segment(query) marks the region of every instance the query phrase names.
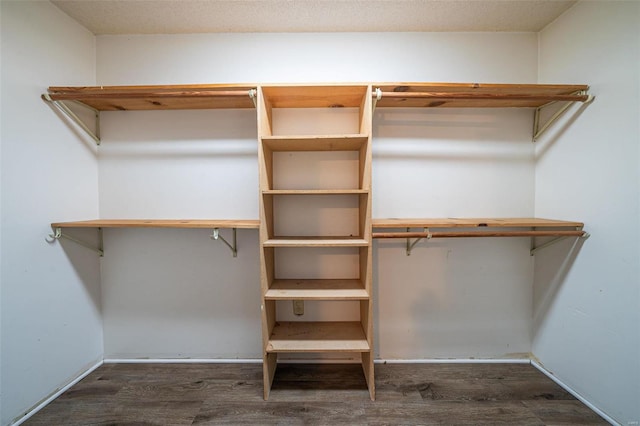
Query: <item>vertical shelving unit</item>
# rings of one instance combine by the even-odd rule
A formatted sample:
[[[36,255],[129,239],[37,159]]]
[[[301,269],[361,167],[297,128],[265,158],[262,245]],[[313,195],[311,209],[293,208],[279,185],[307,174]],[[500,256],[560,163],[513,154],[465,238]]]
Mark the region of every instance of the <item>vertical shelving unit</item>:
[[[371,192],[371,136],[372,104],[371,87],[366,85],[316,85],[312,86],[263,86],[258,89],[259,169],[260,191],[260,229],[264,397],[268,399],[276,368],[279,354],[298,353],[340,354],[344,353],[359,354],[371,399],[375,399],[373,352]],[[344,126],[319,134],[313,134],[316,127],[293,134],[278,122],[284,110],[322,115],[327,112],[327,108],[345,108],[354,117],[353,132],[344,133]],[[306,300],[308,304],[346,302],[357,303],[358,320],[342,321],[343,315],[334,314],[342,305],[326,310],[320,321],[306,320],[304,314],[291,319],[292,301],[303,306]],[[302,156],[316,166],[295,168],[295,155]],[[352,168],[351,173],[325,171],[332,166]],[[349,158],[336,160],[330,156],[340,151]],[[337,263],[351,265],[346,269],[333,267]]]

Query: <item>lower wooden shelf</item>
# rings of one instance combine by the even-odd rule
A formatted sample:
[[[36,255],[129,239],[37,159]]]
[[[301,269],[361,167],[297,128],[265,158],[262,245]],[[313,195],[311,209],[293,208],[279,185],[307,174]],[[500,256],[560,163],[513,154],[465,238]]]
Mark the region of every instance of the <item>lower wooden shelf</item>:
[[[264,247],[357,247],[368,246],[369,242],[364,239],[356,237],[339,237],[335,236],[321,237],[304,237],[276,237],[266,240],[263,244]]]
[[[265,300],[366,300],[370,297],[359,279],[275,279],[265,294]]]
[[[277,322],[269,339],[266,349],[267,353],[286,352],[369,352],[370,348],[360,322]]]

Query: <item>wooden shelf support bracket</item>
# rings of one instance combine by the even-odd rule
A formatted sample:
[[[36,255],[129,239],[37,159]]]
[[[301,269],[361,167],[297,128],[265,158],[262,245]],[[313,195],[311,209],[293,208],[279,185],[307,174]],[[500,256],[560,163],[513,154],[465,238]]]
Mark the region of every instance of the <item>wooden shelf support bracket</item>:
[[[95,131],[92,131],[64,102],[59,100],[53,100],[49,94],[47,92],[41,96],[43,100],[53,105],[89,135],[95,141],[97,145],[100,145],[101,140],[100,135],[100,112],[96,109],[89,106],[81,102],[71,101],[75,104],[90,110],[94,113],[95,121]]]
[[[96,247],[89,243],[84,241],[68,235],[62,232],[62,228],[58,227],[53,228],[54,233],[48,234],[50,235],[44,239],[49,243],[52,243],[60,239],[65,239],[73,242],[84,247],[94,251],[98,253],[100,257],[104,257],[103,240],[103,233],[102,228],[98,228],[98,246]]]
[[[228,246],[232,253],[234,258],[237,257],[237,228],[232,228],[232,238],[233,244],[229,243],[219,232],[219,228],[214,228],[210,237],[211,239],[215,240],[219,240],[223,242],[227,246]]]
[[[534,256],[537,252],[543,249],[551,246],[567,238],[569,238],[572,236],[559,236],[539,245],[535,246],[535,239],[533,236],[531,239],[531,243],[530,256]],[[588,232],[582,231],[581,227],[575,229],[582,232],[582,235],[578,235],[578,238],[587,239],[591,236]]]
[[[532,141],[536,142],[545,131],[562,116],[566,113],[566,111],[577,101],[569,101],[557,111],[542,125],[540,117],[542,111],[546,108],[554,104],[559,101],[553,101],[535,108],[534,115],[533,136]],[[576,95],[587,96],[583,102],[584,106],[590,103],[596,98],[592,95],[585,92],[587,91],[580,91],[575,93]]]

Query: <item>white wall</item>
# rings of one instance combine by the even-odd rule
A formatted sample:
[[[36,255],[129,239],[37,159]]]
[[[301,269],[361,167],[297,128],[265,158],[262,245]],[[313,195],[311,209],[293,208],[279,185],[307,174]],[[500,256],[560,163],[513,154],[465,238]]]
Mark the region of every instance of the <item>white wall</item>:
[[[597,100],[585,108],[574,107],[569,115],[536,145],[536,215],[584,221],[591,236],[585,243],[574,246],[570,241],[548,249],[537,256],[535,274],[535,328],[533,351],[547,369],[621,424],[636,424],[640,419],[640,207],[639,165],[640,129],[640,2],[581,2],[540,33],[540,83],[568,82],[589,84]]]
[[[535,83],[537,78],[537,42],[535,34],[383,34],[245,34],[121,36],[97,36],[97,81],[101,85],[237,82],[424,81]],[[206,231],[105,231],[105,258],[102,265],[105,357],[260,357],[258,240],[257,231],[239,231],[239,259],[232,259],[224,246],[208,240]],[[421,243],[408,258],[399,242],[377,242],[375,251],[376,355],[383,358],[500,357],[530,351],[533,260],[528,255],[529,242],[523,239]],[[530,111],[480,110],[379,111],[374,114],[374,216],[529,216],[533,215],[534,169]],[[254,111],[159,112],[103,113],[103,144],[99,149],[101,218],[131,217],[181,217],[258,218],[257,144]],[[296,112],[279,116],[286,127],[299,124]],[[293,174],[298,160],[289,164]],[[309,316],[324,314],[313,309]]]
[[[47,245],[44,238],[51,230],[48,224],[54,221],[94,218],[98,215],[97,162],[94,146],[71,127],[47,104],[39,98],[47,86],[56,84],[85,85],[95,83],[95,37],[48,2],[1,1],[2,70],[1,83],[2,88],[1,239],[2,262],[1,277],[1,424],[8,424],[99,360],[103,351],[102,326],[100,316],[99,261],[94,253],[69,243]]]

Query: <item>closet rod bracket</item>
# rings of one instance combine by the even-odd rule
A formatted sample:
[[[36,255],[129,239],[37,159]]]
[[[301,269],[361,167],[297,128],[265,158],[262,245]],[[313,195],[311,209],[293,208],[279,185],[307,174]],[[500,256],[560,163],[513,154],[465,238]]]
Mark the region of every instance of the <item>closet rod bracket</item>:
[[[44,239],[49,243],[53,243],[57,240],[64,239],[71,241],[77,244],[94,251],[98,253],[100,257],[104,257],[103,238],[103,233],[102,228],[98,228],[98,248],[87,242],[68,235],[64,233],[60,227],[53,228],[54,233],[48,234],[50,235]]]
[[[218,240],[222,241],[225,245],[229,247],[233,255],[233,257],[237,257],[237,228],[232,228],[232,236],[233,244],[229,243],[219,232],[219,228],[214,228],[210,237],[210,238],[214,240]]]
[[[375,111],[376,106],[378,101],[381,99],[382,99],[382,92],[381,88],[377,87],[373,89],[373,94],[374,94],[372,106],[372,111]]]
[[[54,106],[89,135],[95,141],[97,145],[100,145],[101,140],[100,133],[100,112],[96,109],[89,106],[81,102],[73,101],[76,105],[81,106],[93,112],[95,119],[95,131],[91,130],[76,113],[73,112],[63,101],[53,100],[49,94],[47,92],[41,96],[43,100],[53,105]]]
[[[542,125],[540,116],[543,109],[556,103],[558,101],[552,101],[536,108],[534,112],[533,136],[532,141],[536,142],[545,131],[562,116],[566,113],[566,111],[577,101],[568,102],[557,111]],[[596,98],[592,95],[585,92],[587,91],[580,91],[573,94],[587,96],[586,100],[582,101],[584,105],[590,104]]]
[[[430,233],[429,228],[424,228],[424,233],[427,235],[424,237],[417,238],[412,242],[410,238],[406,238],[406,256],[410,256],[412,250],[418,242],[425,238],[429,241],[432,237],[432,234]],[[407,232],[409,232],[411,228],[407,228]]]
[[[249,97],[252,101],[255,107],[257,108],[257,89],[250,89],[248,92]]]
[[[532,243],[530,251],[530,256],[534,256],[538,251],[542,250],[570,237],[571,236],[560,236],[546,242],[536,246],[534,244],[534,239],[532,236]],[[589,238],[590,234],[587,232],[583,232],[583,234],[577,237],[585,240]],[[582,227],[577,227],[576,230],[578,231],[582,231]]]

